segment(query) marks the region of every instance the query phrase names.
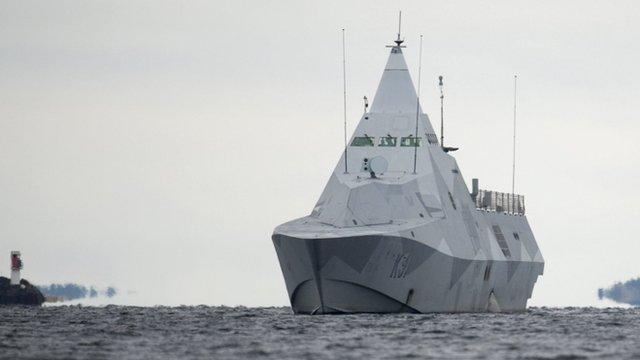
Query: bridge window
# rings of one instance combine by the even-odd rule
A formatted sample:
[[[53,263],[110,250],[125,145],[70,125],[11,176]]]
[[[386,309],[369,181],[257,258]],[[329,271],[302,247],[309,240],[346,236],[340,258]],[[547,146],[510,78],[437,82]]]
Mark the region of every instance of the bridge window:
[[[386,137],[381,137],[380,139],[379,146],[384,147],[395,147],[397,142],[397,137],[394,137],[388,136]]]
[[[421,146],[421,137],[417,137],[409,136],[407,137],[402,137],[401,140],[401,146],[404,147],[417,147]]]
[[[374,146],[374,137],[364,136],[362,137],[355,137],[352,141],[351,146],[360,146],[358,147],[367,146]]]

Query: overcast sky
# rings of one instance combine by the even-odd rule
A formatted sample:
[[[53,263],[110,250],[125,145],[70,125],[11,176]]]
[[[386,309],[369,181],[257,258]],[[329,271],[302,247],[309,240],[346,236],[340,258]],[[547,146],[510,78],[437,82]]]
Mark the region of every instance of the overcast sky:
[[[10,250],[21,249],[25,263],[24,277],[35,283],[66,282],[114,286],[132,293],[119,298],[122,303],[165,304],[288,305],[286,291],[270,236],[276,224],[310,213],[342,151],[341,27],[347,28],[348,122],[353,130],[362,110],[361,96],[373,97],[397,29],[397,10],[402,10],[407,62],[416,81],[419,34],[424,34],[422,105],[438,128],[437,75],[446,77],[446,143],[462,148],[454,154],[468,183],[478,176],[481,188],[509,192],[511,179],[512,85],[514,73],[520,76],[516,191],[526,196],[528,218],[546,261],[545,273],[535,286],[531,305],[597,305],[596,288],[640,275],[640,144],[640,71],[640,4],[636,1],[580,1],[509,1],[349,1],[198,2],[132,1],[0,1],[0,274],[8,275]]]

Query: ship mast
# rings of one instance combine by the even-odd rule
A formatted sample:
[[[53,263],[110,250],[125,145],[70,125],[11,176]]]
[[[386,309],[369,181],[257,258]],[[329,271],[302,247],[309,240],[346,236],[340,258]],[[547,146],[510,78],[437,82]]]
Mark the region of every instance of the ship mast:
[[[454,147],[448,147],[444,145],[444,126],[443,103],[444,97],[443,86],[444,88],[443,81],[443,76],[439,76],[439,83],[438,85],[440,93],[441,111],[441,131],[440,136],[441,134],[440,141],[442,150],[446,153],[458,150],[460,148]]]

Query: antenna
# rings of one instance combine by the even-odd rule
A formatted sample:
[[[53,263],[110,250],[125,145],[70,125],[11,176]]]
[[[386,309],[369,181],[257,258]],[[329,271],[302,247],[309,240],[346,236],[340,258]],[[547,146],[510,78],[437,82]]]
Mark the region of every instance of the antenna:
[[[517,110],[516,106],[517,94],[517,73],[514,77],[514,95],[513,102],[514,100],[513,107],[513,137],[512,172],[512,211],[516,212],[515,211],[514,200],[515,202],[515,172],[516,150],[516,120]]]
[[[443,88],[443,76],[439,75],[439,82],[438,86],[440,91],[441,109],[441,135],[441,139],[440,144],[441,142],[441,147],[444,148],[444,137],[443,116],[443,101],[444,97]]]
[[[395,40],[394,42],[399,46],[405,41],[401,39],[401,11],[399,11],[399,19],[398,34],[396,42]]]
[[[366,115],[367,111],[369,105],[367,96],[365,96],[363,97],[364,105],[364,112]]]
[[[345,169],[344,173],[347,174],[348,172],[348,166],[347,159],[348,161],[347,152],[348,148],[347,141],[347,116],[346,111],[347,113],[346,86],[346,73],[345,50],[345,30],[343,27],[342,32],[342,47],[343,77],[343,104],[344,126],[344,144],[345,148],[344,155],[345,165]]]
[[[417,99],[416,116],[415,129],[414,160],[413,169],[413,173],[416,174],[417,158],[417,150],[419,143],[418,135],[418,131],[420,107],[420,99],[421,77],[421,69],[422,49],[423,35],[420,35],[420,42],[419,59],[418,80]]]
[[[443,102],[444,96],[443,87],[444,89],[443,80],[443,76],[439,76],[439,82],[438,86],[440,91],[441,109],[441,134],[440,141],[442,150],[446,153],[454,151],[456,151],[460,148],[456,147],[450,147],[444,146],[444,120]]]

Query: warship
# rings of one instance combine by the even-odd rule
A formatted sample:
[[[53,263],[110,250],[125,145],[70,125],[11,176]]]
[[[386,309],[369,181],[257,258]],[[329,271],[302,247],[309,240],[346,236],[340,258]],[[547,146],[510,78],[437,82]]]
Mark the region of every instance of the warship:
[[[423,112],[403,55],[404,44],[399,31],[397,39],[390,47],[390,53],[370,109],[363,114],[323,192],[309,215],[277,226],[272,236],[292,308],[295,314],[474,312],[513,312],[525,310],[537,278],[543,273],[544,261],[525,214],[524,196],[478,189],[478,179],[473,179],[470,192],[451,152],[458,149],[443,146],[442,128],[439,142],[428,116]]]

